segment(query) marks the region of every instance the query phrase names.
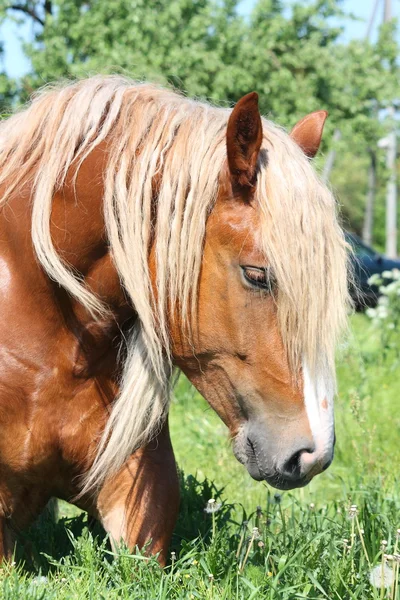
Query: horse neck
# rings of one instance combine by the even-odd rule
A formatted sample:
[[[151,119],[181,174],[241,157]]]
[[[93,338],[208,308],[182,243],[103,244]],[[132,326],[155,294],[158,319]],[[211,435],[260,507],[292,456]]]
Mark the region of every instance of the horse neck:
[[[135,313],[127,301],[121,285],[120,279],[109,251],[103,213],[103,198],[104,190],[103,175],[107,153],[105,146],[101,145],[93,151],[83,162],[76,178],[73,168],[68,174],[64,187],[54,196],[52,214],[51,235],[55,248],[61,257],[83,276],[86,285],[110,310],[104,318],[95,320],[80,303],[69,299],[59,298],[59,304],[75,333],[80,339],[83,352],[81,365],[76,368],[86,368],[86,357],[91,356],[92,361],[97,362],[97,353],[103,353],[112,341],[112,347],[110,351],[115,358],[124,330],[135,318]]]
[[[43,329],[48,330],[51,321],[53,334],[63,336],[65,348],[70,345],[75,375],[90,376],[94,371],[114,373],[119,344],[124,330],[135,317],[133,309],[128,305],[110,255],[106,237],[102,203],[103,193],[103,173],[106,155],[105,147],[98,147],[82,164],[75,182],[73,169],[68,173],[65,184],[54,196],[52,205],[51,226],[52,241],[60,257],[82,276],[87,286],[110,310],[106,317],[99,320],[94,319],[83,306],[73,299],[58,285],[50,281],[38,264],[34,254],[31,237],[31,211],[29,207],[30,189],[28,184],[10,199],[0,212],[0,229],[7,239],[5,251],[8,256],[12,271],[20,288],[24,288],[23,296],[31,301],[32,291],[37,298],[37,306],[32,308],[32,319],[43,321]],[[69,333],[67,343],[62,333],[66,328]]]

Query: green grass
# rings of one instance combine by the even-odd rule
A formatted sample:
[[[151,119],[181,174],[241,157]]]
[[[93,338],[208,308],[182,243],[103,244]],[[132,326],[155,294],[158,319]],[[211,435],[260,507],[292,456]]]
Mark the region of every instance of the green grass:
[[[338,358],[339,396],[336,402],[337,449],[334,464],[306,488],[279,495],[265,484],[254,482],[233,456],[224,425],[184,379],[179,382],[171,413],[172,437],[178,463],[183,472],[181,510],[171,549],[176,555],[165,570],[160,569],[156,561],[122,549],[114,556],[100,528],[90,531],[86,517],[63,503],[60,507],[61,517],[57,522],[44,518],[21,537],[14,565],[3,565],[0,580],[0,599],[67,599],[136,598],[142,600],[171,598],[237,599],[367,599],[387,597],[384,590],[373,588],[368,581],[371,567],[382,562],[381,539],[388,540],[385,552],[392,554],[397,550],[396,531],[400,524],[400,494],[397,483],[400,458],[400,383],[398,355],[384,353],[379,334],[363,314],[352,318],[353,336]],[[222,503],[221,509],[212,516],[203,511],[210,496]],[[351,504],[357,504],[357,518],[348,517]],[[259,539],[251,538],[255,525],[261,534]]]

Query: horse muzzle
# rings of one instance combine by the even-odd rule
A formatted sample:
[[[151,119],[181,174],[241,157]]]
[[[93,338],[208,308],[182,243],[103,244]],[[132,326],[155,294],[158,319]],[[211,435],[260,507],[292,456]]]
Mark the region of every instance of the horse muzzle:
[[[234,440],[234,452],[237,459],[245,465],[252,478],[258,481],[265,481],[272,486],[281,490],[288,490],[305,486],[310,482],[313,477],[327,469],[333,460],[334,446],[334,436],[329,436],[328,441],[322,448],[317,448],[312,437],[304,436],[293,436],[289,441],[285,441],[285,436],[276,437],[265,433],[265,429],[256,424],[246,423]]]

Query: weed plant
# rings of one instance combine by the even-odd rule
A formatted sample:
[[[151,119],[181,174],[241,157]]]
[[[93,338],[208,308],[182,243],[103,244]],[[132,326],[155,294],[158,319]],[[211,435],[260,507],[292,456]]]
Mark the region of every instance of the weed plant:
[[[144,550],[132,552],[123,547],[114,552],[100,526],[93,526],[86,516],[65,503],[60,503],[58,520],[45,515],[28,531],[21,534],[13,564],[3,563],[0,575],[0,598],[24,600],[121,599],[205,599],[209,600],[258,599],[326,599],[330,600],[400,598],[397,584],[400,558],[400,502],[398,465],[400,458],[399,371],[393,368],[398,356],[399,335],[390,328],[390,344],[381,349],[386,334],[364,314],[352,318],[353,332],[348,343],[341,348],[338,360],[339,391],[336,407],[337,444],[335,461],[328,471],[316,478],[307,488],[282,494],[261,483],[254,482],[234,458],[223,424],[185,380],[179,382],[171,412],[172,437],[181,474],[181,506],[166,568],[161,569],[156,559],[147,557]]]

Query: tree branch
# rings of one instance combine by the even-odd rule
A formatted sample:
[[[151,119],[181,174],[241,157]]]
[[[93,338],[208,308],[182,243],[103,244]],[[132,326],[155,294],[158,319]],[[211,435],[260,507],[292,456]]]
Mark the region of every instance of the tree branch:
[[[44,26],[44,20],[36,14],[36,12],[32,9],[28,7],[23,5],[14,4],[7,7],[6,6],[6,10],[13,10],[20,11],[26,14],[31,17],[34,21],[38,22],[41,26]]]
[[[44,10],[46,15],[49,14],[51,15],[52,13],[52,0],[45,0],[44,5]]]

